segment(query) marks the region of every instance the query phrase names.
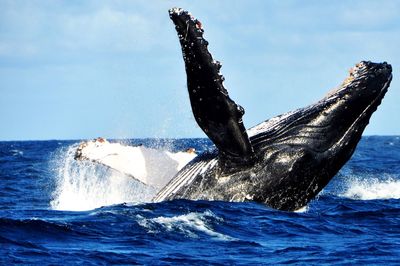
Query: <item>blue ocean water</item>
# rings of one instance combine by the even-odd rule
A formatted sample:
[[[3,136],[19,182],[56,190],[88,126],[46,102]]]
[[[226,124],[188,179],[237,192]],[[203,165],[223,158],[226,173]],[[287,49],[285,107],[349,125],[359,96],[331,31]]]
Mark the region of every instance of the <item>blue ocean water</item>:
[[[142,264],[161,265],[186,264],[190,265],[291,264],[313,265],[318,264],[379,264],[392,265],[399,264],[400,254],[400,137],[371,136],[363,138],[351,160],[308,207],[298,212],[286,212],[274,210],[261,204],[177,200],[169,202],[154,203],[144,202],[150,192],[138,186],[134,180],[121,176],[117,176],[108,169],[86,163],[80,165],[73,161],[73,150],[80,141],[44,141],[0,142],[0,264],[8,265],[19,264],[63,265],[76,264],[92,265],[117,264]],[[127,141],[134,144],[142,143],[146,146],[165,147],[171,150],[182,150],[188,147],[195,147],[199,151],[208,149],[212,146],[208,140],[198,139],[163,140],[142,139]]]

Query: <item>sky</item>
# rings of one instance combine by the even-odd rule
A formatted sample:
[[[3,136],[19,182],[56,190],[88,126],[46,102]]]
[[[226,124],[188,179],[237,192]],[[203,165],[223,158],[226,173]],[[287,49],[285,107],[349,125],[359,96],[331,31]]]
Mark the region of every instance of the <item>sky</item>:
[[[205,137],[193,118],[187,92],[185,71],[177,35],[168,15],[168,9],[177,6],[188,10],[201,21],[214,59],[222,62],[221,72],[225,77],[224,84],[233,100],[245,108],[244,123],[248,128],[279,114],[311,104],[317,101],[333,88],[338,87],[348,74],[348,70],[360,61],[389,62],[393,68],[392,84],[381,105],[374,114],[364,135],[400,135],[400,74],[400,1],[345,1],[289,1],[251,0],[247,1],[221,0],[181,1],[163,0],[141,1],[137,0],[117,1],[41,1],[0,0],[0,140],[89,139],[101,136],[107,138],[182,137]]]

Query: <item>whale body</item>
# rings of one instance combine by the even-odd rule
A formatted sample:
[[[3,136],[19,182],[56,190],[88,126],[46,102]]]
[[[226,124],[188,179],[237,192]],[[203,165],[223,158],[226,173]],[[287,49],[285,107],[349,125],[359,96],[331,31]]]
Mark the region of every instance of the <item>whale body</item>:
[[[315,104],[275,117],[246,130],[242,118],[245,110],[230,98],[223,84],[224,78],[220,73],[221,64],[212,57],[208,50],[208,43],[203,37],[203,28],[201,23],[188,12],[178,8],[169,9],[169,16],[175,24],[182,50],[187,77],[187,85],[192,109],[196,122],[215,145],[215,150],[198,156],[181,170],[156,196],[153,201],[160,201],[178,199],[235,201],[256,201],[277,209],[292,211],[303,207],[320,192],[351,157],[373,112],[377,109],[389,86],[392,78],[392,70],[390,64],[362,61],[356,65],[342,84],[335,90]]]

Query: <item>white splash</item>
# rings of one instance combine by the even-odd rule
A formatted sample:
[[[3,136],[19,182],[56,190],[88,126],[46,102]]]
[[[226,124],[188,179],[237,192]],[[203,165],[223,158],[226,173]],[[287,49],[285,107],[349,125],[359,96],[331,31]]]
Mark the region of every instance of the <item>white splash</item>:
[[[219,240],[234,240],[234,238],[217,232],[212,229],[208,224],[208,220],[215,219],[219,222],[223,222],[223,219],[216,216],[210,211],[203,212],[192,212],[188,213],[188,214],[170,217],[163,217],[163,216],[150,219],[144,219],[142,216],[137,218],[142,218],[139,222],[139,224],[154,233],[154,228],[156,224],[161,225],[166,231],[171,232],[178,232],[182,233],[187,236],[193,238],[198,238],[197,232],[201,232],[206,234]]]
[[[99,207],[127,202],[143,202],[150,201],[152,197],[156,194],[156,189],[142,184],[129,177],[111,169],[89,162],[78,161],[74,160],[74,155],[78,145],[72,145],[66,149],[60,151],[57,157],[54,161],[54,166],[56,173],[56,189],[53,195],[53,199],[50,204],[53,209],[58,210],[62,210],[81,211],[94,209]]]
[[[309,209],[309,208],[308,204],[307,206],[302,207],[294,211],[296,213],[307,213]]]
[[[135,167],[141,171],[145,171],[146,177],[158,181],[157,174],[160,173],[173,175],[164,178],[171,179],[178,170],[174,170],[172,174],[166,170],[166,166],[164,162],[157,153],[153,156],[148,152],[146,159],[147,166],[143,165],[143,160],[132,160],[119,162],[113,161],[117,170],[110,168],[111,166],[97,161],[93,162],[89,160],[74,160],[79,145],[75,144],[60,150],[53,161],[53,167],[55,172],[56,184],[56,188],[53,194],[53,199],[50,203],[52,209],[59,210],[83,211],[116,204],[150,202],[152,198],[156,195],[158,188],[154,186],[146,185],[140,182],[128,175],[124,174],[124,170],[129,168],[134,169]],[[174,155],[174,167],[179,166],[184,166],[188,160],[186,156],[181,157],[179,153],[170,153],[173,158]],[[124,146],[120,145],[122,153],[129,157],[129,153]],[[116,151],[114,148],[118,146],[113,146],[112,152]],[[93,157],[100,154],[93,153]],[[158,153],[165,153],[165,151],[159,151]]]
[[[353,178],[349,181],[347,189],[343,192],[340,196],[352,199],[368,200],[383,199],[400,199],[400,181],[389,177],[385,179],[372,178],[366,179]]]

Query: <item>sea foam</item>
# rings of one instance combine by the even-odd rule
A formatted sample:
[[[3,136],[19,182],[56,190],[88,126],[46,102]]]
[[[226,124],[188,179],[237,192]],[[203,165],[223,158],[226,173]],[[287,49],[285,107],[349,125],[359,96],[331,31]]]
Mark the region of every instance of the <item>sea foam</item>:
[[[352,178],[348,181],[346,189],[340,195],[340,196],[352,199],[366,200],[385,199],[400,199],[400,180],[397,180],[391,177],[388,177],[383,179],[373,178]]]
[[[218,222],[218,223],[223,221],[223,219],[218,217],[212,212],[208,210],[204,212],[190,212],[186,214],[169,217],[162,216],[150,219],[139,217],[139,224],[151,232],[155,233],[157,232],[156,228],[160,226],[164,230],[168,232],[177,232],[181,233],[186,236],[192,238],[199,238],[199,233],[203,233],[218,240],[229,241],[235,239],[231,237],[218,232],[213,229],[209,224],[212,219]]]

